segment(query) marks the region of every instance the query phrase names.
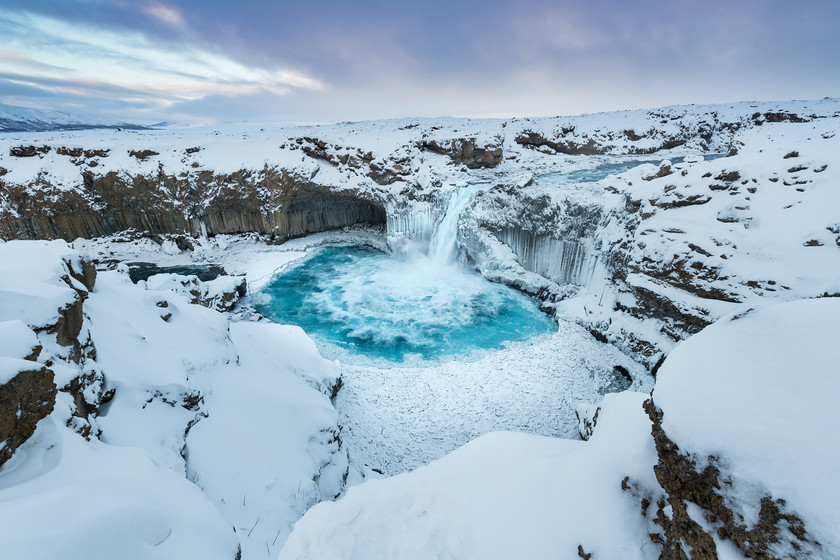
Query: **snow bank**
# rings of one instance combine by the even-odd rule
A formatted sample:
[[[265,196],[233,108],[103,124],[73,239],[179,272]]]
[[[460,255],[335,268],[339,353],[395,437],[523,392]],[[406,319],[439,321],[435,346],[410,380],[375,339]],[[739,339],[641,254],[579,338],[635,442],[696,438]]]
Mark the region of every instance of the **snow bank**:
[[[3,356],[22,359],[32,356],[35,350],[39,347],[39,343],[35,333],[22,321],[17,319],[13,320],[0,322],[0,356]]]
[[[89,557],[94,558],[234,558],[240,548],[244,559],[273,558],[297,520],[313,503],[339,495],[350,472],[346,452],[340,448],[337,414],[328,397],[339,376],[338,365],[320,357],[314,344],[299,328],[261,323],[230,324],[227,315],[188,302],[183,294],[132,282],[121,270],[99,272],[95,288],[88,292],[71,274],[82,267],[79,253],[63,242],[11,242],[1,244],[0,277],[9,303],[20,293],[31,295],[32,307],[4,305],[0,331],[0,356],[0,383],[22,370],[44,367],[41,363],[17,359],[43,345],[38,359],[50,363],[59,389],[53,414],[39,423],[35,433],[0,469],[0,549],[13,558]],[[30,326],[56,319],[56,306],[65,303],[65,296],[80,307],[81,334],[77,352],[56,345],[56,334],[32,332]]]
[[[753,502],[766,495],[787,501],[787,508],[802,518],[808,531],[822,544],[826,557],[840,555],[840,509],[840,484],[835,473],[840,460],[840,415],[837,411],[837,401],[840,396],[840,347],[837,343],[840,338],[840,297],[791,302],[762,308],[720,321],[676,347],[659,371],[653,400],[664,413],[662,429],[679,447],[699,457],[718,456],[723,469],[738,482],[747,482],[754,490]]]
[[[74,302],[79,297],[68,282],[86,292],[83,285],[69,276],[68,263],[77,271],[81,270],[79,255],[63,241],[12,241],[0,244],[0,264],[4,273],[0,276],[0,321],[21,320],[31,327],[38,328],[56,324],[59,317],[59,310]]]
[[[636,392],[606,396],[595,433],[589,442],[577,442],[509,432],[487,434],[424,468],[388,479],[370,481],[351,489],[341,501],[316,505],[299,521],[280,556],[282,560],[319,558],[342,559],[401,559],[456,558],[460,559],[575,558],[579,545],[594,558],[624,560],[656,558],[659,551],[653,546],[642,546],[649,540],[647,522],[639,513],[638,501],[621,487],[625,475],[640,483],[654,485],[652,467],[656,460],[648,421],[640,406],[645,396]]]
[[[337,414],[326,395],[309,387],[305,381],[319,375],[335,380],[339,368],[318,355],[313,342],[299,328],[261,323],[237,323],[231,325],[231,337],[239,352],[240,367],[235,370],[219,368],[203,380],[207,388],[203,393],[208,416],[190,430],[185,451],[188,475],[224,513],[242,540],[244,558],[271,558],[286,540],[292,525],[311,506],[324,499],[333,499],[343,490],[342,479],[347,473],[347,459],[339,454]]]
[[[122,559],[163,559],[180,560],[188,558],[231,560],[237,552],[237,540],[229,525],[198,488],[182,477],[155,462],[142,450],[111,446],[95,441],[86,441],[51,418],[40,423],[35,435],[0,469],[0,547],[5,557],[49,560],[57,558]]]
[[[30,361],[16,358],[7,357],[0,355],[0,386],[7,383],[21,372],[28,371],[35,369],[39,369],[41,366]]]

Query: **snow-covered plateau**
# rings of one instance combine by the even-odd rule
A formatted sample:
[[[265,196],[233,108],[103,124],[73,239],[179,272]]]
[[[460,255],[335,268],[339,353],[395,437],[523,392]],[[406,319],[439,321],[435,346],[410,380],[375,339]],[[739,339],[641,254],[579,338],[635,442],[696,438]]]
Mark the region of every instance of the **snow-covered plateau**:
[[[300,127],[237,125],[184,129],[5,132],[0,137],[0,548],[8,558],[221,558],[225,559],[562,558],[840,558],[840,483],[833,474],[840,461],[840,352],[840,99],[679,107],[567,117],[515,119],[407,119]],[[390,283],[411,292],[413,262],[445,263],[526,294],[555,322],[550,332],[444,355],[401,354],[399,360],[355,354],[352,346],[264,318],[264,295],[278,276],[300,266],[324,247],[369,247],[407,263],[409,272]],[[329,282],[344,298],[337,307],[372,305],[379,289],[368,277],[349,287]],[[418,265],[416,286],[436,278]]]

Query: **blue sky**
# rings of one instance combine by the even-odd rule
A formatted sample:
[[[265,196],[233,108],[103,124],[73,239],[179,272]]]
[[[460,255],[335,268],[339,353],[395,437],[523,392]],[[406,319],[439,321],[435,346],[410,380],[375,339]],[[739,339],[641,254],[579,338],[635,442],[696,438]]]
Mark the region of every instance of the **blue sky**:
[[[515,116],[567,114],[689,103],[819,98],[840,95],[840,2],[833,0],[671,0],[443,1],[405,2],[369,0],[304,2],[157,0],[76,0],[11,2],[0,0],[0,103],[114,116],[128,120],[325,122],[406,116]]]

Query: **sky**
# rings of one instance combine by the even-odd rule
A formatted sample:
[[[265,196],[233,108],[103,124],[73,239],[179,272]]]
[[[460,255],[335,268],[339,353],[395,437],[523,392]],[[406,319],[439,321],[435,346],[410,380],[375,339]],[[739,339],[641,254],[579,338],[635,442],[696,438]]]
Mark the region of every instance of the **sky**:
[[[369,0],[272,1],[154,0],[0,0],[0,104],[114,117],[131,122],[329,122],[400,117],[469,116],[486,117],[562,115],[696,103],[723,103],[744,100],[814,99],[840,96],[840,1],[834,0],[458,0],[410,2]]]

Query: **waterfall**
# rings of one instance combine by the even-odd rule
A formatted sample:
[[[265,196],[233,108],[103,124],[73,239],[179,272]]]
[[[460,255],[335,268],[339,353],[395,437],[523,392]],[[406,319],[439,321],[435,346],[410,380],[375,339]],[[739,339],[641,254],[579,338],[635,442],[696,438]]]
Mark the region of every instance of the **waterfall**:
[[[415,201],[409,205],[387,208],[387,230],[388,244],[394,254],[410,257],[425,254],[435,263],[452,263],[457,256],[458,226],[460,216],[472,195],[486,184],[480,183],[460,187],[454,191],[444,211],[441,205],[423,201]]]
[[[445,263],[453,262],[457,256],[458,223],[462,211],[473,194],[479,189],[482,185],[471,185],[458,190],[452,195],[443,219],[438,223],[430,242],[429,249],[429,256],[434,262]]]

